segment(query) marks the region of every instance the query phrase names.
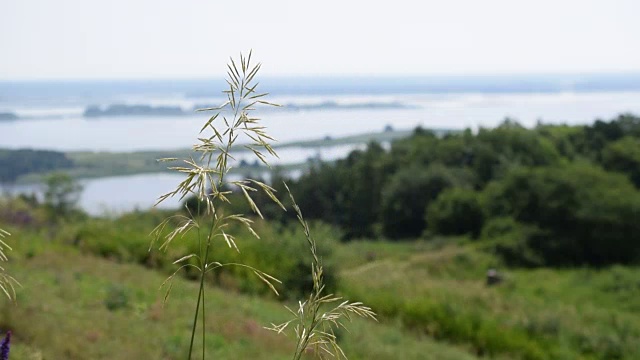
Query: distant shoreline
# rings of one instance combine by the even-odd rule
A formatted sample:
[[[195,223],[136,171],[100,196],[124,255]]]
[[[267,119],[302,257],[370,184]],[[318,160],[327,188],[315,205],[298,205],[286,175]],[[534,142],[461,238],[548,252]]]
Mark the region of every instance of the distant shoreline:
[[[191,109],[185,110],[178,106],[159,106],[113,104],[105,107],[94,105],[87,106],[83,113],[83,117],[88,118],[110,117],[131,116],[182,116],[191,115],[198,110],[213,107],[213,105],[207,104],[197,104]],[[365,109],[370,110],[415,108],[415,106],[408,105],[397,101],[391,102],[367,102],[343,104],[332,101],[322,101],[324,102],[305,104],[291,103],[285,104],[277,108],[264,108],[261,110],[276,111],[303,111],[326,110],[360,110]]]
[[[159,163],[156,159],[167,158],[187,159],[194,154],[190,149],[178,149],[175,150],[137,151],[131,152],[98,152],[84,151],[54,152],[65,156],[74,164],[69,167],[55,169],[50,172],[63,171],[78,179],[143,174],[168,172],[167,166],[171,166],[171,163]],[[372,142],[384,143],[408,137],[412,134],[414,130],[394,130],[388,127],[385,131],[366,133],[342,137],[329,137],[300,141],[296,141],[272,145],[277,150],[297,148],[302,149],[319,149],[350,145],[362,145]],[[27,173],[18,177],[13,184],[27,184],[40,182],[49,172],[43,173]],[[270,171],[267,167],[261,164],[244,164],[233,169],[235,172]],[[275,165],[284,171],[303,170],[308,166],[308,162],[296,162]],[[448,129],[429,129],[439,136],[460,130]],[[237,154],[249,152],[244,146],[238,146],[232,150]]]

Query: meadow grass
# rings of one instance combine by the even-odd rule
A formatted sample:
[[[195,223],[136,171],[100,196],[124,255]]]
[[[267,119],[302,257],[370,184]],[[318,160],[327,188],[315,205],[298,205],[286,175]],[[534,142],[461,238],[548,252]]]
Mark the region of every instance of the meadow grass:
[[[63,242],[63,237],[48,241],[37,231],[25,230],[15,247],[17,257],[12,270],[25,286],[19,291],[19,303],[0,302],[0,329],[12,329],[14,333],[11,359],[182,359],[188,349],[193,311],[193,294],[198,288],[199,283],[176,277],[171,300],[163,306],[164,293],[157,288],[167,275],[143,265],[121,262],[89,254]],[[207,356],[218,359],[290,359],[295,347],[293,341],[263,328],[271,322],[286,321],[290,315],[280,301],[259,296],[242,294],[227,288],[207,285],[207,304],[213,309],[207,317],[206,330]],[[410,333],[393,322],[382,324],[366,320],[354,319],[349,333],[343,332],[339,334],[341,345],[351,359],[424,359],[426,353],[437,359],[475,359],[465,349],[438,343],[427,337]],[[199,337],[195,337],[195,346],[200,346]]]
[[[355,319],[348,331],[337,332],[342,347],[351,359],[461,359],[479,356],[502,359],[635,359],[640,352],[640,321],[636,315],[640,307],[640,267],[616,266],[600,269],[512,269],[502,266],[496,258],[463,239],[444,238],[439,240],[408,242],[363,241],[342,243],[333,240],[332,251],[323,256],[324,261],[332,263],[335,276],[334,290],[337,294],[365,301],[379,313],[380,323]],[[52,238],[47,229],[4,227],[13,233],[11,272],[24,284],[18,293],[18,307],[6,301],[2,304],[0,329],[14,329],[15,354],[40,353],[46,358],[71,358],[64,354],[90,354],[90,358],[109,358],[108,347],[122,358],[183,358],[189,340],[193,295],[197,287],[188,274],[176,278],[171,300],[162,308],[163,292],[157,289],[171,269],[171,253],[152,252],[152,259],[144,259],[148,245],[147,233],[156,220],[168,215],[163,212],[144,212],[111,219],[88,219],[87,223],[61,224]],[[290,314],[282,306],[282,302],[295,310],[298,291],[287,296],[284,287],[279,288],[283,296],[277,298],[265,292],[261,281],[248,273],[226,272],[207,278],[208,304],[212,309],[207,328],[207,355],[218,358],[290,358],[294,350],[293,339],[276,336],[263,329],[268,324],[288,321]],[[245,245],[235,261],[273,260],[278,242],[288,246],[305,235],[296,228],[279,229],[273,223],[256,222],[267,247],[263,247],[247,233],[239,235],[238,242]],[[494,266],[505,275],[505,282],[493,287],[485,286],[486,269]],[[313,226],[311,230],[325,239],[333,236],[326,226]],[[258,335],[244,334],[244,323],[250,323]],[[122,229],[122,235],[115,240],[109,228]],[[99,330],[102,341],[90,342],[94,338],[93,329]],[[233,333],[237,341],[223,336],[220,331]],[[156,321],[154,312],[169,314]],[[125,338],[122,345],[109,340]],[[262,341],[275,343],[273,350]],[[146,317],[135,317],[142,309]],[[308,257],[299,261],[308,264]],[[18,359],[30,357],[15,355]]]
[[[635,358],[640,352],[640,319],[634,315],[640,305],[640,288],[637,284],[640,269],[619,266],[608,269],[565,269],[511,270],[498,266],[499,262],[490,255],[478,250],[471,244],[446,246],[438,249],[426,249],[401,256],[395,254],[343,270],[340,275],[342,291],[369,303],[383,318],[400,320],[404,327],[444,340],[467,345],[478,355],[502,356],[529,359],[598,359]],[[485,279],[486,269],[497,266],[504,271],[505,281],[497,286],[487,286]],[[389,248],[385,243],[380,248]]]

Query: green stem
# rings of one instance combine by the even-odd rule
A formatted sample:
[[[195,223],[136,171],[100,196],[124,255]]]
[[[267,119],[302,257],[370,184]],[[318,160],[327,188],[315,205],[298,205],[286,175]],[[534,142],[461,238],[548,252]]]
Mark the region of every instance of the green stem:
[[[189,351],[188,360],[190,360],[193,348],[194,340],[196,329],[199,310],[201,300],[201,296],[204,290],[203,285],[204,271],[201,275],[201,283],[198,297],[196,309],[194,318],[192,331]]]
[[[205,339],[205,321],[205,296],[204,289],[203,287],[202,298],[202,344],[203,342],[202,349],[202,360],[205,360],[205,350],[206,346]],[[208,255],[208,250],[209,246],[207,246],[207,253]],[[205,273],[203,271],[203,279]],[[206,268],[205,271],[206,273]]]
[[[197,305],[193,324],[191,337],[190,344],[189,355],[188,359],[190,360],[191,358],[196,330],[197,325],[197,321],[199,313],[200,304],[202,301],[203,321],[203,337],[205,332],[204,325],[205,320],[204,317],[205,308],[204,299],[204,282],[206,271],[206,267],[208,262],[209,250],[211,242],[211,236],[215,222],[212,222],[211,230],[207,239],[207,243],[204,256],[204,261],[201,265],[201,269],[200,286]],[[203,340],[203,359],[205,352],[205,344]]]

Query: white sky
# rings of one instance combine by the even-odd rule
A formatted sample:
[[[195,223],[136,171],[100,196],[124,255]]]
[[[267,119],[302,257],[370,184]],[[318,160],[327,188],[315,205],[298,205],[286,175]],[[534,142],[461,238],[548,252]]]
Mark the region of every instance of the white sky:
[[[255,57],[264,64],[262,75],[384,75],[477,74],[640,71],[640,0],[434,0],[367,0],[288,1],[284,0],[207,1],[201,0],[116,0],[102,1],[80,0],[0,0],[0,80],[60,78],[131,78],[222,77],[228,57],[253,48]]]

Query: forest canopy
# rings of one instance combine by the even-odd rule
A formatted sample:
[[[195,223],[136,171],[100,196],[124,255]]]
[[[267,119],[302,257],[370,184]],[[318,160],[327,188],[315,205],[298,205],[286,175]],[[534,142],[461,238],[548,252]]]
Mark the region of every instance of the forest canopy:
[[[356,150],[347,157],[332,164],[317,164],[297,180],[288,181],[306,216],[342,227],[346,239],[379,237],[398,240],[443,235],[467,234],[479,241],[483,241],[507,260],[520,265],[563,265],[631,263],[640,261],[640,226],[637,221],[640,211],[640,118],[630,114],[623,114],[609,121],[598,120],[587,126],[550,125],[540,123],[529,130],[509,118],[494,129],[481,128],[475,134],[472,130],[440,136],[418,127],[409,138],[393,142],[388,150],[379,144],[371,142],[365,150]],[[482,236],[496,229],[496,220],[512,224],[504,233]]]

